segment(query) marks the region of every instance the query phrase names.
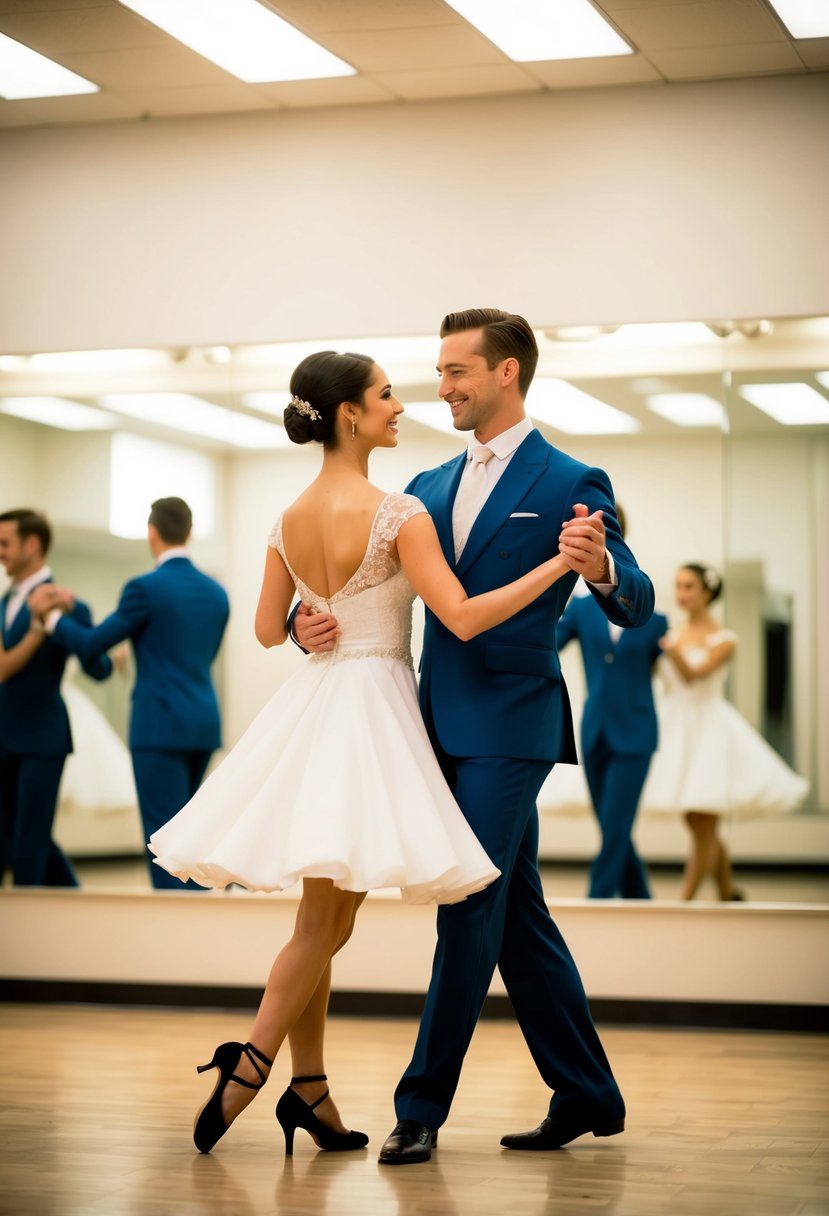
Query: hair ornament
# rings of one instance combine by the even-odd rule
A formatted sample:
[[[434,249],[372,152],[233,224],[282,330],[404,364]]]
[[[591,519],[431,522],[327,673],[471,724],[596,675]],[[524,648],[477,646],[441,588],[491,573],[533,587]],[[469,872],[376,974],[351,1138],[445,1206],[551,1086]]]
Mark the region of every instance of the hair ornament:
[[[313,421],[320,421],[322,416],[321,413],[312,406],[309,402],[294,395],[289,402],[289,406],[294,408],[297,412],[307,417]]]
[[[703,573],[703,582],[707,589],[713,591],[717,589],[721,581],[716,571],[710,568],[706,568]]]

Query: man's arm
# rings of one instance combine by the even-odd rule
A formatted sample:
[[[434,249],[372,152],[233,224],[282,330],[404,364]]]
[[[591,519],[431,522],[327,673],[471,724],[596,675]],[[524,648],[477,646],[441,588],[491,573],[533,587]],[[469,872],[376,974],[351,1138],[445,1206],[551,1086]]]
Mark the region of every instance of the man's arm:
[[[113,673],[113,662],[107,654],[100,654],[84,658],[80,657],[81,666],[84,672],[93,679],[100,681],[107,679]],[[83,601],[76,601],[69,620],[88,630],[92,627],[92,616],[88,607]]]
[[[118,643],[136,636],[144,626],[149,614],[148,597],[139,580],[133,580],[124,587],[117,610],[96,626],[77,620],[74,613],[63,615],[55,621],[52,613],[47,620],[47,631],[52,631],[56,642],[69,652],[77,654],[86,670],[87,665]]]
[[[303,602],[298,602],[288,617],[287,627],[290,638],[304,653],[320,653],[333,650],[339,631],[337,619],[330,613],[313,613],[310,607]]]

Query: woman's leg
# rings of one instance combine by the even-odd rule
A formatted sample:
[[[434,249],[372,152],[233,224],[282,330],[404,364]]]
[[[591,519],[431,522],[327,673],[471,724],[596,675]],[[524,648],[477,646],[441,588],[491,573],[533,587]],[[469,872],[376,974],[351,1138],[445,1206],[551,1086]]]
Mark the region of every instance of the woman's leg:
[[[717,826],[715,822],[714,833],[714,866],[713,871],[719,894],[720,900],[725,901],[730,901],[735,898],[735,890],[733,879],[731,860],[726,846],[717,833]]]
[[[330,982],[330,959],[350,936],[356,912],[365,894],[338,890],[330,879],[305,879],[292,937],[274,961],[248,1041],[272,1061],[285,1038],[300,1020],[310,1002],[314,1001],[309,1017],[309,1026],[318,1037],[320,1063],[325,1012]],[[222,1098],[222,1114],[227,1126],[255,1095],[255,1091],[230,1083],[225,1088]],[[240,1077],[252,1081],[260,1080],[247,1057],[242,1053],[236,1071]]]
[[[686,813],[685,819],[691,833],[692,847],[685,866],[681,896],[683,900],[691,900],[706,876],[714,873],[718,842],[716,836],[716,816],[701,812],[692,811]]]

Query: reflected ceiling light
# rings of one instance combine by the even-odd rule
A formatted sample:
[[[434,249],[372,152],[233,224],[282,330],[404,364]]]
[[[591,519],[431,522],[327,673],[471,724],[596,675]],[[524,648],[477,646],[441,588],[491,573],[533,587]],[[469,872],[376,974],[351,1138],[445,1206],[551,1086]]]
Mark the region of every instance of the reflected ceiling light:
[[[723,427],[726,421],[723,407],[719,401],[707,394],[695,393],[660,393],[646,397],[646,405],[651,411],[680,426],[691,427]]]
[[[680,322],[676,323],[645,323],[623,324],[613,333],[600,339],[602,345],[629,347],[643,347],[693,345],[704,344],[710,345],[717,339],[708,324],[700,322]]]
[[[404,417],[445,434],[453,434],[465,442],[465,433],[459,431],[455,428],[450,409],[446,403],[440,400],[432,401],[404,402]]]
[[[819,372],[815,374],[815,377],[823,387],[829,389],[829,371],[824,372]]]
[[[737,322],[737,328],[744,337],[751,339],[768,336],[774,331],[774,325],[772,321],[763,318]]]
[[[132,348],[122,349],[38,353],[23,359],[21,370],[40,372],[96,372],[116,370],[135,370],[168,366],[170,362],[169,356],[162,350]]]
[[[100,91],[99,86],[54,62],[4,34],[0,34],[0,97],[10,100],[96,93]]]
[[[240,400],[244,407],[259,412],[282,418],[284,411],[291,399],[291,394],[287,391],[280,392],[274,391],[253,391],[242,394]]]
[[[591,341],[595,339],[615,332],[618,326],[586,325],[574,325],[572,326],[558,326],[549,328],[542,331],[544,337],[551,341],[560,342],[580,342]]]
[[[640,423],[630,415],[594,397],[563,380],[541,377],[534,380],[527,395],[526,404],[527,413],[533,418],[570,434],[618,434],[638,432],[641,428]]]
[[[791,35],[794,39],[825,37],[829,36],[829,6],[825,0],[769,0],[772,6]]]
[[[111,414],[83,404],[61,398],[46,396],[35,396],[31,397],[10,397],[0,400],[0,412],[23,419],[65,430],[78,431],[109,430],[113,428],[116,420]]]
[[[171,392],[110,394],[98,398],[102,404],[115,412],[183,432],[202,436],[247,449],[273,449],[293,446],[283,428],[256,418],[229,410],[189,394]]]
[[[308,355],[326,350],[367,354],[374,359],[387,370],[386,364],[424,364],[428,375],[432,375],[438,355],[440,338],[434,336],[412,336],[384,337],[348,337],[322,338],[306,341],[266,344],[237,348],[236,353],[238,361],[248,365],[271,366],[293,370]]]
[[[325,78],[355,75],[357,70],[325,49],[256,0],[120,0],[124,5],[234,76],[246,82],[267,82]]]
[[[447,0],[448,4],[514,61],[520,62],[600,57],[632,54],[633,50],[588,0],[509,0]]]
[[[739,385],[737,391],[744,399],[783,425],[829,424],[829,402],[816,390],[804,382]]]

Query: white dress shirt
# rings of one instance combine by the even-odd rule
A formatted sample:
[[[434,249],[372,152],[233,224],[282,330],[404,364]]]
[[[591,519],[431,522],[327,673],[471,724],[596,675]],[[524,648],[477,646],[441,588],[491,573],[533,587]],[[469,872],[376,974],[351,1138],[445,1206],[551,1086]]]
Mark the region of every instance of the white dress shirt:
[[[493,455],[484,466],[486,477],[486,486],[480,504],[479,513],[497,483],[503,475],[514,453],[534,428],[531,418],[525,417],[518,423],[489,440],[485,446],[491,450]],[[604,595],[609,595],[615,590],[617,583],[614,560],[612,554],[607,550],[610,581],[606,583],[596,583],[590,584]],[[466,464],[458,488],[470,472],[473,448],[481,444],[472,431],[468,444]]]
[[[43,565],[32,575],[18,583],[13,583],[9,593],[9,598],[6,604],[5,619],[6,630],[10,629],[12,624],[33,589],[53,576],[49,567]]]

